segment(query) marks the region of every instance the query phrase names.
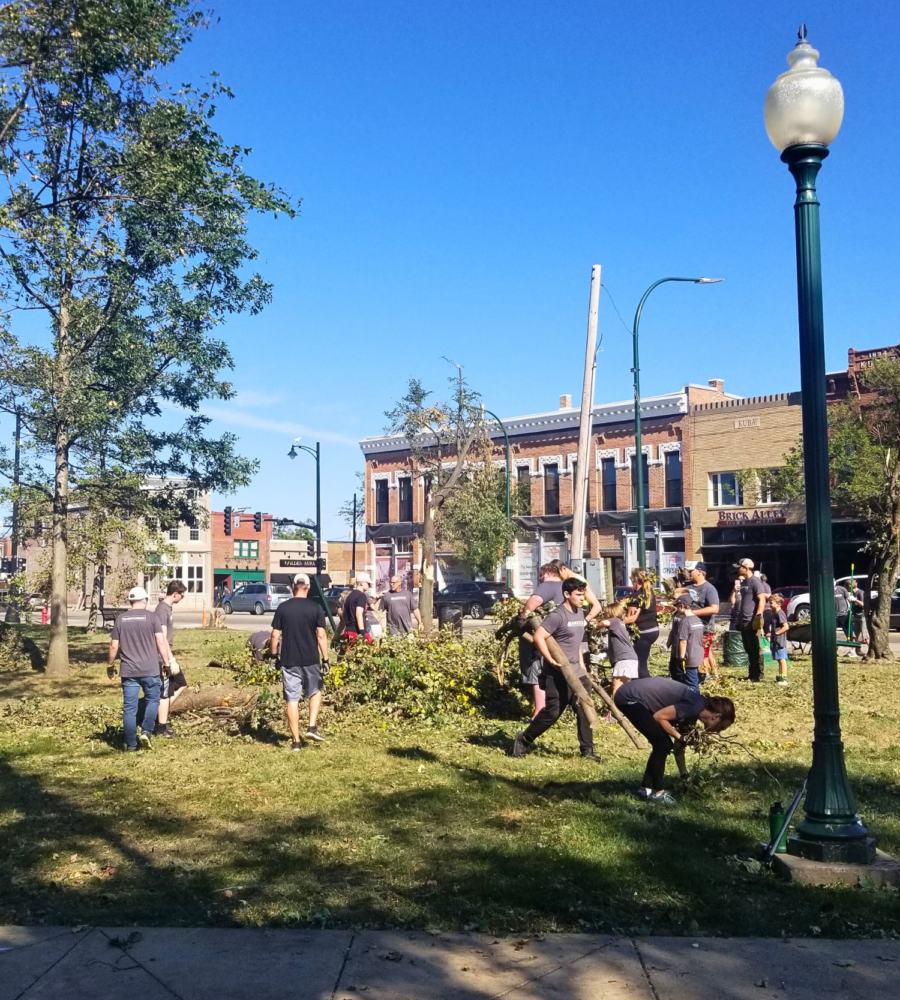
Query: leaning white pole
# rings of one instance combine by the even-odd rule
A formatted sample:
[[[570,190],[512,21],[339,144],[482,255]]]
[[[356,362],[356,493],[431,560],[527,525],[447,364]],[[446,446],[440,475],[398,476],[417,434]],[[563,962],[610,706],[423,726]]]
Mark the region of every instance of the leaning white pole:
[[[585,537],[589,468],[594,382],[593,370],[595,361],[601,276],[601,265],[592,265],[588,325],[577,459],[577,473],[574,484],[573,525],[571,540],[571,559],[576,561],[583,571],[582,561],[585,545]]]

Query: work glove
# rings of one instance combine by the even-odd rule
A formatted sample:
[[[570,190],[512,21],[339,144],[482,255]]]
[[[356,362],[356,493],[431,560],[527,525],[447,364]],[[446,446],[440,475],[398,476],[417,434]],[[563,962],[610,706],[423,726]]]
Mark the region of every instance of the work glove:
[[[756,615],[752,620],[752,625],[753,629],[759,631],[762,627],[762,615]]]
[[[177,661],[174,657],[171,657],[168,667],[169,672],[170,676],[175,676],[181,673],[180,667]]]
[[[364,638],[367,645],[374,645],[374,640],[370,633],[366,632],[364,635]]]

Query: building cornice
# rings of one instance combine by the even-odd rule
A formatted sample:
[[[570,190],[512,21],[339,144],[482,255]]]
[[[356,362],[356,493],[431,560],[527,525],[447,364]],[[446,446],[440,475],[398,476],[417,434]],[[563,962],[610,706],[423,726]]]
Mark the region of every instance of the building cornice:
[[[580,421],[580,408],[573,408],[506,418],[503,422],[511,440],[516,437],[545,435],[567,431],[577,431]],[[643,398],[641,402],[641,420],[648,420],[687,415],[688,411],[688,397],[685,391]],[[632,400],[595,405],[593,409],[593,427],[611,424],[630,422],[633,418],[635,408]],[[360,441],[360,448],[365,456],[407,451],[409,446],[406,437],[401,434],[367,438]],[[497,427],[489,431],[490,437],[495,440],[504,438],[502,431]]]

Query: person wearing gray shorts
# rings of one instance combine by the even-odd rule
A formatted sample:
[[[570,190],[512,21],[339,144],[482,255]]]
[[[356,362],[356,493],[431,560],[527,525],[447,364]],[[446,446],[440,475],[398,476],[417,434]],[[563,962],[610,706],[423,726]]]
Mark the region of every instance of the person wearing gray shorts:
[[[299,734],[299,701],[305,697],[309,700],[309,725],[304,736],[308,740],[323,742],[325,738],[316,725],[321,704],[323,687],[320,660],[327,663],[328,653],[324,611],[320,605],[308,598],[310,581],[306,574],[296,574],[293,583],[293,597],[279,606],[274,614],[270,643],[271,655],[280,654],[285,709],[292,737],[291,751],[298,751],[304,749]]]

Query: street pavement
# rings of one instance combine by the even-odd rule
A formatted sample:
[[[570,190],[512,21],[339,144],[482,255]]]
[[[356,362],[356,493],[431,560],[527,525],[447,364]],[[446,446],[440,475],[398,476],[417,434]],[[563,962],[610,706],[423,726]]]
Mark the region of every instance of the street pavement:
[[[563,934],[526,937],[431,932],[234,929],[0,927],[0,1000],[100,1000],[139,997],[143,1000],[471,1000],[816,1000],[826,996],[847,1000],[883,1000],[900,995],[900,942],[875,940],[757,939],[658,937],[615,938],[610,936]]]

